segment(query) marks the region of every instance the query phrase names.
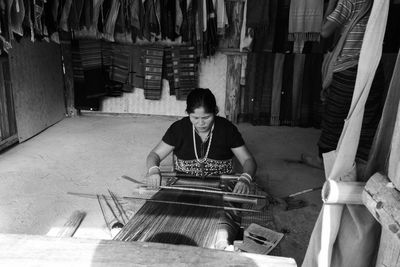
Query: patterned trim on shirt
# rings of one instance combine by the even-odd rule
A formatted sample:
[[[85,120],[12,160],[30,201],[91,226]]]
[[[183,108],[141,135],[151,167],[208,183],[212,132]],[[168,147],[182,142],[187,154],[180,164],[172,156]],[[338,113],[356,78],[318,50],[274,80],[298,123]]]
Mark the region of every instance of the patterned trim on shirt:
[[[232,173],[233,167],[233,159],[223,160],[218,160],[208,159],[205,163],[203,175],[207,176],[208,175],[218,175],[223,174]],[[197,176],[202,176],[200,163],[195,160],[187,160],[177,159],[175,162],[175,170],[179,172],[183,172]]]

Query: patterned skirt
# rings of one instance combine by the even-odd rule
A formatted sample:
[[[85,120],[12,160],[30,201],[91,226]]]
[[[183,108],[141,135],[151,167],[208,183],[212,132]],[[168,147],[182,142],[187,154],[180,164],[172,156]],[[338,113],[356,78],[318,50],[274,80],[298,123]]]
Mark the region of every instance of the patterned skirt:
[[[355,67],[339,72],[333,74],[333,79],[328,92],[324,105],[322,117],[321,128],[322,132],[318,143],[320,154],[328,152],[336,149],[340,137],[344,126],[344,122],[348,114],[351,104],[357,73],[357,65]],[[358,159],[367,160],[374,136],[380,119],[383,106],[384,81],[383,72],[378,68],[366,103],[359,144],[357,155]]]

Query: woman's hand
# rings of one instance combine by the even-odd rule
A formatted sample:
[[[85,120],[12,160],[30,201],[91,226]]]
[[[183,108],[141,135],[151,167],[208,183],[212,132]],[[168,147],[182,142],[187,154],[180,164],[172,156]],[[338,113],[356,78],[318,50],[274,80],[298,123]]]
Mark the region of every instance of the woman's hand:
[[[236,184],[234,190],[233,188],[233,193],[244,194],[249,194],[250,190],[250,188],[249,183],[242,181],[238,181]]]
[[[147,185],[150,187],[154,188],[158,188],[161,184],[161,175],[159,169],[155,168],[150,168],[148,173],[146,176]]]

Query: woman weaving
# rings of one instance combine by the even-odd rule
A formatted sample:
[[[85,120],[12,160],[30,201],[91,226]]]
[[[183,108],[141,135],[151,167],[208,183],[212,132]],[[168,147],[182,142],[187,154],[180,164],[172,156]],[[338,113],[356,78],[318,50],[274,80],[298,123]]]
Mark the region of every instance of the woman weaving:
[[[161,175],[159,167],[161,161],[169,154],[173,152],[176,157],[175,166],[176,171],[192,175],[199,178],[214,175],[228,174],[233,172],[233,156],[236,157],[242,166],[243,172],[237,182],[230,187],[235,193],[246,194],[250,193],[250,186],[257,168],[255,160],[246,147],[241,135],[235,126],[225,118],[217,116],[218,110],[216,103],[215,97],[209,89],[202,89],[198,88],[191,91],[187,98],[187,106],[186,111],[188,116],[173,123],[169,128],[159,143],[149,154],[146,161],[148,170],[147,179],[148,185],[155,187],[160,186],[161,180]],[[216,245],[217,249],[225,247]]]

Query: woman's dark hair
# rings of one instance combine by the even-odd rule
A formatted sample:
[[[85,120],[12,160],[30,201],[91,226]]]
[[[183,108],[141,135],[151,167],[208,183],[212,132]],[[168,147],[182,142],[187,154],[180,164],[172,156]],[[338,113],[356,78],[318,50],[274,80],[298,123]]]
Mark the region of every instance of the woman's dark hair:
[[[195,109],[202,107],[203,107],[206,113],[212,113],[215,115],[219,112],[218,108],[216,104],[216,100],[214,95],[213,94],[209,89],[205,88],[197,88],[193,90],[192,90],[187,97],[187,106],[186,111],[188,114],[193,113]]]

